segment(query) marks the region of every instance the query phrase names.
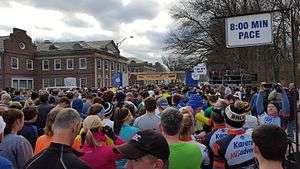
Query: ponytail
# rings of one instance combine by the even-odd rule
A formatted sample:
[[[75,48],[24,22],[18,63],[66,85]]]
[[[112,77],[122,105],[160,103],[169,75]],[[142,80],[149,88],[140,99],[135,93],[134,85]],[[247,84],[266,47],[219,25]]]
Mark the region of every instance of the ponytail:
[[[192,130],[194,125],[194,121],[193,116],[187,109],[185,109],[181,112],[183,116],[182,123],[182,125],[179,133],[179,137],[183,137],[184,138],[190,136],[193,131]]]
[[[86,143],[91,147],[94,149],[95,149],[95,148],[100,146],[99,142],[94,138],[93,133],[97,132],[100,129],[96,128],[92,128],[94,129],[87,130],[86,132],[81,133],[81,144],[84,145],[82,144]]]
[[[124,108],[117,108],[115,112],[114,120],[114,124],[113,129],[115,134],[118,135],[119,135],[121,128],[124,123],[128,117],[129,115],[130,117],[130,112],[127,108],[123,107]]]

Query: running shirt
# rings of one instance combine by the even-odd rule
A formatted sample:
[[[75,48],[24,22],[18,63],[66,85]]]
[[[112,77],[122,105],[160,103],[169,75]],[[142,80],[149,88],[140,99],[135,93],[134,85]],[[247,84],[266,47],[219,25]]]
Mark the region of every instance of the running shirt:
[[[207,135],[205,139],[204,143],[206,146],[208,150],[208,153],[211,165],[210,163],[210,166],[214,165],[213,164],[213,145],[219,140],[229,135],[227,133],[228,129],[223,125],[224,126],[219,126],[219,127],[214,129],[210,132]]]
[[[263,114],[259,116],[258,117],[260,125],[264,125],[264,124],[266,125],[271,124],[281,127],[281,120],[279,116],[274,117],[269,115],[266,113]]]
[[[170,144],[169,146],[170,150],[169,165],[169,169],[200,169],[201,167],[202,156],[201,151],[196,144],[189,143],[185,142],[181,142],[179,143]]]
[[[250,134],[243,129],[238,129],[240,130],[228,130],[228,136],[225,137],[219,140],[215,143],[213,147],[214,157],[213,169],[224,169],[222,168],[231,169],[257,169],[257,165],[256,165],[252,146],[253,144],[252,138]]]

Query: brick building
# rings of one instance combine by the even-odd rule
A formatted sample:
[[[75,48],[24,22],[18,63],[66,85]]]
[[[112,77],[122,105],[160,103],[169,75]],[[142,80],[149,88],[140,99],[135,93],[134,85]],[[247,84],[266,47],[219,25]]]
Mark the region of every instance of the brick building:
[[[97,41],[87,42],[83,41],[71,42],[59,42],[55,43],[48,41],[33,43],[31,38],[26,33],[26,31],[20,29],[14,28],[12,33],[8,36],[0,37],[0,67],[1,71],[0,80],[0,88],[11,87],[19,89],[38,89],[48,87],[56,87],[65,86],[66,79],[73,79],[72,83],[79,87],[96,87],[111,86],[111,78],[114,73],[119,72],[127,74],[128,70],[128,59],[120,55],[120,52],[115,44],[113,40],[105,41]]]

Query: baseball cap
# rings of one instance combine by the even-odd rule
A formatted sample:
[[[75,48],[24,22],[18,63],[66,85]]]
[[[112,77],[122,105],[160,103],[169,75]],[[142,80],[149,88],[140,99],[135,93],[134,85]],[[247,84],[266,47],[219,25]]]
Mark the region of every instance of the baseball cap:
[[[165,109],[169,107],[169,105],[167,99],[163,98],[159,98],[157,101],[157,105],[163,109]]]
[[[119,153],[123,155],[125,159],[137,159],[149,154],[160,159],[165,160],[169,158],[170,153],[169,146],[166,140],[162,134],[156,131],[149,129],[141,131],[140,131],[135,134],[131,139],[130,141],[122,145],[118,146],[114,148],[114,151]]]

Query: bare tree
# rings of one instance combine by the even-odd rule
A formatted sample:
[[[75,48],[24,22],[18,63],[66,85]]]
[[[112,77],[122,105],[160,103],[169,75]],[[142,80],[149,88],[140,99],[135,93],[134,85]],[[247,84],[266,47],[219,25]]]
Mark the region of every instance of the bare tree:
[[[177,65],[184,65],[188,63],[195,65],[200,62],[207,61],[210,66],[217,66],[221,69],[249,69],[249,60],[256,60],[259,56],[260,62],[271,63],[266,65],[272,65],[273,75],[273,80],[279,80],[279,73],[284,63],[291,62],[291,37],[290,13],[274,13],[274,44],[257,47],[249,47],[230,49],[226,48],[225,36],[224,19],[213,19],[220,16],[226,16],[279,9],[294,8],[295,25],[294,26],[296,34],[294,42],[299,43],[300,1],[298,0],[213,0],[185,0],[180,2],[170,10],[170,14],[176,21],[175,26],[170,30],[168,38],[165,41],[165,49],[172,54],[172,58],[178,62]],[[187,66],[178,67],[170,65],[184,71]]]

